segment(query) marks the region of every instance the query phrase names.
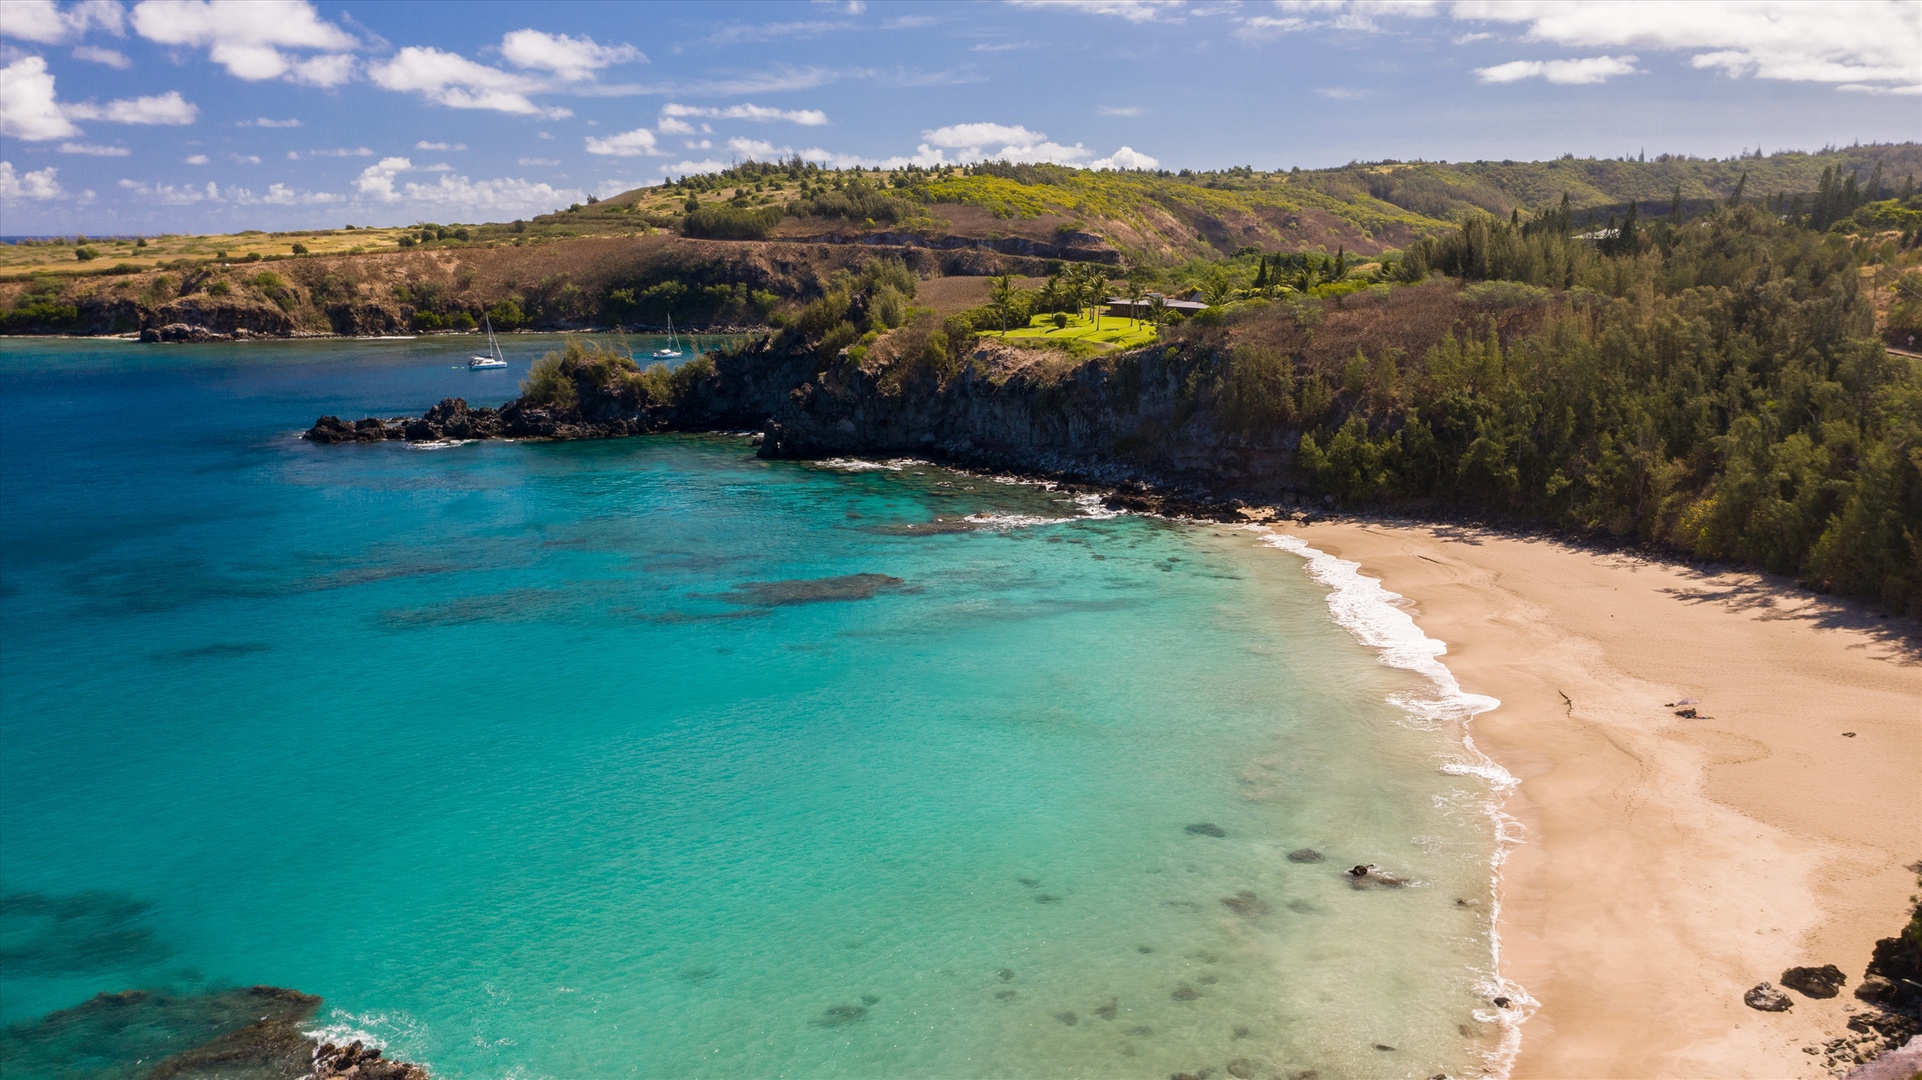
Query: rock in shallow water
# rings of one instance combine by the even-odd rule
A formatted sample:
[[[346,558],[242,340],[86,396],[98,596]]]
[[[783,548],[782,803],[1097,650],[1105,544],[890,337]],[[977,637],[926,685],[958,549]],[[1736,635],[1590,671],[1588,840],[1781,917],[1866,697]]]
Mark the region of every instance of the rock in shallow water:
[[[1186,826],[1184,831],[1190,834],[1219,838],[1225,838],[1226,832],[1219,826],[1212,823],[1199,823]]]
[[[1793,1003],[1790,998],[1765,980],[1745,993],[1743,1000],[1750,1007],[1760,1011],[1773,1012],[1789,1011]]]
[[[1324,856],[1313,848],[1303,848],[1289,852],[1287,858],[1290,862],[1299,863],[1316,863],[1324,860]]]

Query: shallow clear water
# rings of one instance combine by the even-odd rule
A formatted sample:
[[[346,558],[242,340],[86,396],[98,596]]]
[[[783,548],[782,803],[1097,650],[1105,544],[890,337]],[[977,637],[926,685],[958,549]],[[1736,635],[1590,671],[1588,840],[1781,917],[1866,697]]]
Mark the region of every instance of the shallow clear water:
[[[1469,1074],[1493,1043],[1473,1016],[1487,971],[1490,832],[1483,782],[1437,767],[1460,756],[1459,736],[1390,703],[1429,684],[1380,662],[1337,625],[1299,560],[1242,531],[1097,515],[1048,490],[935,470],[758,461],[743,438],[673,436],[593,443],[314,447],[294,438],[319,413],[404,415],[452,394],[499,405],[545,341],[508,338],[509,372],[451,371],[472,342],[437,340],[158,348],[111,342],[0,342],[0,740],[0,892],[70,898],[62,920],[14,903],[0,919],[0,1018],[13,1023],[112,989],[272,983],[324,995],[323,1023],[375,1036],[442,1076],[1148,1076],[1237,1066],[1262,1077]],[[1355,891],[1340,870],[1369,861],[1423,882],[1405,890]],[[1305,845],[1329,854],[1320,864],[1284,858]]]

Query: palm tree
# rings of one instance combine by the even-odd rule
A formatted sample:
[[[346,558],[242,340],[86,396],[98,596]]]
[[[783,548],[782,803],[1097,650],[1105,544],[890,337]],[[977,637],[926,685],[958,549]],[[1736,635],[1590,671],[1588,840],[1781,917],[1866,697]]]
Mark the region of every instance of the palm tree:
[[[1211,277],[1206,284],[1205,294],[1210,306],[1216,306],[1224,303],[1231,298],[1234,291],[1232,283],[1222,274],[1218,272]]]
[[[1097,268],[1090,264],[1083,273],[1081,286],[1083,299],[1092,307],[1095,330],[1100,331],[1100,321],[1107,290],[1106,276]]]
[[[1004,274],[990,279],[990,299],[1000,321],[1002,336],[1006,337],[1008,317],[1012,314],[1014,302],[1018,294],[1018,290],[1011,275]]]
[[[1144,286],[1137,281],[1131,281],[1128,285],[1126,294],[1129,301],[1130,320],[1131,324],[1139,322],[1139,306],[1146,293]]]
[[[1152,324],[1157,331],[1166,316],[1167,310],[1165,297],[1158,293],[1150,297],[1149,312]]]

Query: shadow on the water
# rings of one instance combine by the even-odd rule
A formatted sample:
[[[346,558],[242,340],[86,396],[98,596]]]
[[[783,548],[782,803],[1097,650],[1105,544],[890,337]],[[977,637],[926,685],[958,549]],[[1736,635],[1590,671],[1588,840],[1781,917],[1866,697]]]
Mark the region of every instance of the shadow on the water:
[[[215,643],[203,646],[148,653],[149,658],[158,662],[182,662],[205,659],[234,658],[272,651],[275,646],[262,642],[244,642],[240,643]]]
[[[107,971],[129,971],[156,965],[170,956],[172,950],[157,940],[150,928],[142,925],[151,905],[122,894],[102,890],[54,896],[37,892],[16,892],[0,895],[0,977],[29,975],[52,976]]]

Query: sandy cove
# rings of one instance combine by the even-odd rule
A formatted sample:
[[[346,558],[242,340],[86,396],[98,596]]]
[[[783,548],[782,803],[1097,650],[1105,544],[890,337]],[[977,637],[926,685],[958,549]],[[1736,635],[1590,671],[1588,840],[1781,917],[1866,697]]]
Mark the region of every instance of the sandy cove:
[[[1360,566],[1413,603],[1420,627],[1449,646],[1445,662],[1467,690],[1498,697],[1503,705],[1472,722],[1475,742],[1522,782],[1505,807],[1527,830],[1503,870],[1503,971],[1541,1003],[1525,1024],[1515,1078],[1812,1077],[1826,1074],[1801,1048],[1842,1033],[1852,996],[1817,1002],[1795,993],[1791,1012],[1769,1015],[1744,1006],[1742,992],[1794,965],[1836,963],[1857,983],[1874,943],[1904,923],[1922,840],[1922,653],[1902,620],[1881,618],[1755,573],[1706,571],[1545,540],[1431,526],[1342,521],[1276,529]],[[1680,719],[1665,703],[1697,698],[1701,719]]]

